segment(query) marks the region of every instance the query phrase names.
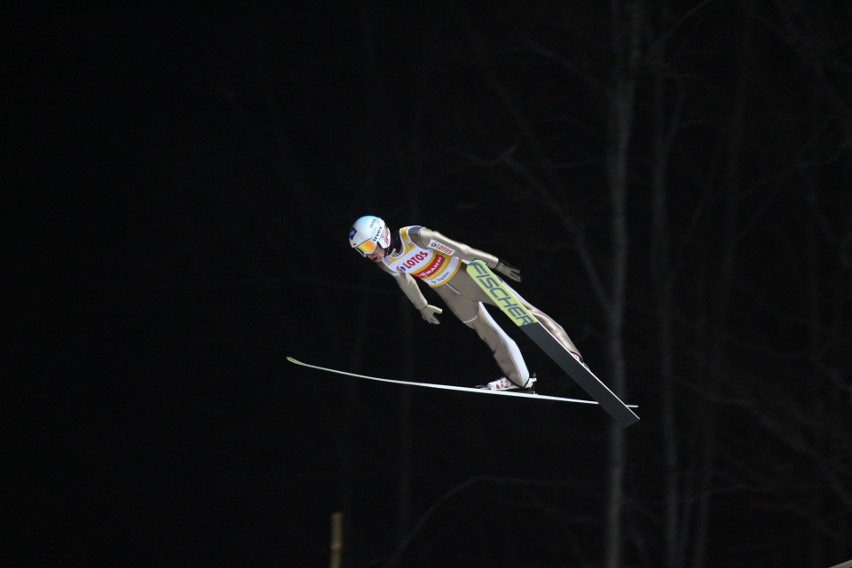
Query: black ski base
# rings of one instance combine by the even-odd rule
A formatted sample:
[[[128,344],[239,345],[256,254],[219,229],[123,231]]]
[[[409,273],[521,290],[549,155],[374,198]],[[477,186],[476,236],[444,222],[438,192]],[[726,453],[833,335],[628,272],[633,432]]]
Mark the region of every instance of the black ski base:
[[[627,427],[639,421],[639,417],[629,408],[598,378],[563,347],[549,331],[537,322],[519,326],[523,331],[555,362],[596,401],[600,404],[621,427]]]

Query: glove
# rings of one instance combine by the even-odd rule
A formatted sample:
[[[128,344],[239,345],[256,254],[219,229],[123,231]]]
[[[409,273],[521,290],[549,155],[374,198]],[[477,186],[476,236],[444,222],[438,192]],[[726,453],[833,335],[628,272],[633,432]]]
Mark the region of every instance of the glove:
[[[419,310],[422,317],[425,321],[431,324],[438,324],[441,322],[437,319],[436,315],[440,315],[442,313],[442,309],[427,304],[427,305]]]
[[[499,260],[495,268],[496,271],[504,275],[510,279],[516,282],[521,282],[521,274],[520,270],[512,266],[503,260]]]

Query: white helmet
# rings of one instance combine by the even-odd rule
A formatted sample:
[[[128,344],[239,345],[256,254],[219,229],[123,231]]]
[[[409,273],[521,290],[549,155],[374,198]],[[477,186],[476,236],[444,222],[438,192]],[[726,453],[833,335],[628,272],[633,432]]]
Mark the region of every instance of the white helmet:
[[[374,216],[363,216],[356,220],[350,229],[349,236],[350,245],[355,249],[363,256],[371,253],[376,249],[376,245],[386,250],[390,245],[390,232],[385,223],[381,218]]]

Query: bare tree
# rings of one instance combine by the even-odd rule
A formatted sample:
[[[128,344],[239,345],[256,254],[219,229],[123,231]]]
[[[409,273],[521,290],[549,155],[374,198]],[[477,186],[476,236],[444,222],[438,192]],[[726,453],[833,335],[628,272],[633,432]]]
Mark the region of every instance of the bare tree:
[[[679,125],[681,104],[668,87],[666,41],[663,36],[650,43],[649,55],[653,76],[653,139],[651,169],[650,173],[652,190],[651,213],[652,231],[649,264],[657,320],[656,353],[660,384],[661,435],[663,452],[664,502],[663,520],[664,564],[667,568],[678,568],[682,565],[680,513],[681,499],[679,476],[680,461],[677,431],[675,372],[674,367],[675,352],[674,273],[671,256],[668,180],[669,162]],[[651,25],[657,25],[659,30],[668,22],[668,3],[664,2]]]
[[[640,37],[643,16],[641,3],[633,0],[613,0],[611,4],[612,12],[612,47],[615,62],[608,95],[609,103],[607,136],[606,169],[611,210],[610,229],[612,256],[608,303],[606,309],[608,357],[610,368],[609,376],[615,393],[624,398],[627,380],[624,346],[624,319],[626,308],[629,243],[627,213],[629,177],[629,148],[631,139],[639,58],[641,54]],[[606,500],[606,536],[604,542],[606,553],[605,563],[608,568],[620,568],[622,564],[622,548],[625,460],[625,430],[612,423],[609,428],[608,486]]]

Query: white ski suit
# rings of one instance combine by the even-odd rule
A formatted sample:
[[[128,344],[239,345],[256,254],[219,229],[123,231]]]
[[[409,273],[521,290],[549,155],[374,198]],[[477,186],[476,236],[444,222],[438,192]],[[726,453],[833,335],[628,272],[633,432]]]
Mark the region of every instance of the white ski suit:
[[[379,266],[394,277],[400,288],[427,322],[435,324],[439,323],[435,315],[441,311],[430,305],[422,293],[416,280],[422,280],[433,289],[457,318],[475,331],[491,350],[498,365],[505,376],[519,386],[524,387],[529,379],[529,372],[517,345],[493,319],[482,304],[496,305],[466,272],[465,265],[474,260],[482,260],[491,268],[513,280],[520,281],[520,272],[504,263],[495,256],[450,239],[438,232],[421,226],[407,226],[398,231],[398,246],[395,238]],[[544,313],[517,295],[523,304],[566,349],[580,357],[580,353],[561,326]]]

